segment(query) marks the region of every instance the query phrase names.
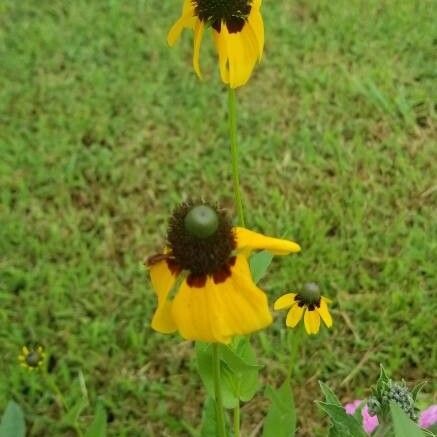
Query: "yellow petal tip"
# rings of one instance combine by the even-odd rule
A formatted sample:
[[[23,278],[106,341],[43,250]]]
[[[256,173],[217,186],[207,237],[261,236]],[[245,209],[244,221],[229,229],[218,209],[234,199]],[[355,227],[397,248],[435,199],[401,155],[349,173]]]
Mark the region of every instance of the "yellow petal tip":
[[[275,311],[282,310],[291,307],[295,303],[294,299],[296,295],[296,293],[286,293],[278,298],[274,303],[274,307],[273,307]]]

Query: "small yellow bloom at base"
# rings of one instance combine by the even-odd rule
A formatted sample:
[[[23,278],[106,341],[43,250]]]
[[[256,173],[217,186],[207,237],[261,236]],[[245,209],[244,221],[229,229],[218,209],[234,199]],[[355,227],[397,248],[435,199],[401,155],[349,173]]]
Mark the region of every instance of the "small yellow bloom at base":
[[[40,367],[43,363],[45,358],[45,354],[44,350],[42,346],[31,347],[23,346],[20,355],[18,356],[18,360],[21,366],[31,371]]]
[[[328,307],[330,300],[320,295],[318,288],[315,284],[308,284],[305,290],[300,293],[288,293],[278,298],[274,304],[274,310],[279,310],[288,309],[288,313],[286,319],[286,326],[293,328],[297,326],[303,315],[305,330],[310,336],[319,333],[321,319],[329,329],[333,323]]]
[[[244,85],[250,77],[256,63],[261,60],[264,44],[264,29],[263,20],[260,12],[261,0],[234,0],[230,2],[211,0],[184,0],[182,14],[170,30],[167,39],[170,46],[174,45],[179,38],[184,28],[192,29],[194,33],[194,43],[193,66],[197,75],[201,78],[200,59],[200,48],[206,26],[212,28],[214,42],[218,53],[220,73],[223,82],[234,88]]]

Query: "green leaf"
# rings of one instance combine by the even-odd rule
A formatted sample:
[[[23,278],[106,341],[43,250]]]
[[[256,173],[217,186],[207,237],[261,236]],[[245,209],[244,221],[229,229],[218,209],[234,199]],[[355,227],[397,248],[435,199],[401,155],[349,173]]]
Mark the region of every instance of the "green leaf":
[[[0,425],[0,437],[25,437],[25,423],[23,411],[19,405],[13,401],[10,400],[2,417]]]
[[[102,402],[98,402],[96,408],[94,419],[84,437],[106,437],[107,419],[107,414]]]
[[[388,383],[389,385],[390,379],[381,363],[380,365],[380,374],[377,381],[376,385],[373,391],[373,395],[374,395],[378,398],[380,398],[386,390]]]
[[[319,384],[322,391],[325,397],[325,399],[326,403],[341,406],[343,405],[341,403],[333,391],[324,383],[320,381],[319,380]]]
[[[431,428],[427,429],[421,429],[421,430],[424,434],[427,437],[436,437],[437,433],[437,426],[433,425],[435,426],[431,426]]]
[[[203,406],[201,426],[200,435],[202,437],[210,437],[216,434],[217,425],[215,407],[215,403],[214,399],[208,396],[205,401]]]
[[[249,368],[241,374],[240,383],[240,399],[246,402],[251,400],[260,387],[259,371],[263,366],[258,365],[256,361],[256,354],[248,338],[243,336],[237,344],[236,351],[245,363],[251,366],[251,368]]]
[[[296,425],[296,414],[293,395],[291,388],[288,382],[286,382],[278,389],[273,389],[272,387],[268,386],[266,390],[266,396],[270,399],[271,403],[264,424],[262,437],[292,437],[295,435]]]
[[[414,402],[416,402],[418,394],[419,394],[426,383],[426,381],[423,381],[419,383],[411,390],[411,394],[413,398]]]
[[[250,257],[250,268],[254,282],[257,283],[264,277],[267,272],[268,268],[272,262],[273,256],[270,252],[265,251],[261,251],[254,254]]]
[[[195,348],[197,365],[198,371],[207,392],[209,396],[215,399],[214,381],[212,348],[210,344],[200,342],[196,342]],[[234,408],[238,402],[238,397],[236,394],[237,385],[229,368],[225,363],[221,363],[221,383],[223,403],[225,408]]]
[[[240,337],[235,339],[232,345],[232,350],[237,357],[244,363],[244,365],[240,364],[239,367],[241,370],[240,372],[236,371],[236,368],[232,369],[236,372],[236,376],[238,380],[238,386],[239,390],[238,395],[240,400],[246,402],[252,399],[255,394],[258,390],[260,385],[259,376],[259,371],[263,366],[257,364],[255,352],[250,342],[248,337]]]
[[[380,373],[378,381],[378,382],[382,381],[381,382],[387,383],[390,379],[385,370],[382,364],[380,364]]]
[[[333,423],[334,427],[339,429],[337,430],[342,432],[337,435],[350,435],[352,437],[365,437],[366,435],[362,428],[362,424],[353,416],[347,414],[344,408],[340,405],[330,403],[322,402],[316,402],[319,406],[330,418]],[[345,432],[349,433],[350,434],[345,434]]]
[[[245,373],[243,372],[260,369],[264,366],[261,365],[248,363],[233,350],[228,346],[224,345],[220,345],[221,351],[221,356],[223,360],[230,368],[234,372],[238,374]]]
[[[328,437],[354,437],[345,426],[340,425],[331,423],[331,427],[329,429]]]
[[[421,431],[420,427],[410,419],[404,411],[395,403],[391,402],[390,404],[390,408],[394,429],[395,437],[424,437],[425,434]]]
[[[86,399],[82,398],[71,408],[70,408],[68,412],[64,418],[62,419],[63,423],[70,425],[75,425],[84,409],[88,406],[88,402]]]
[[[247,337],[242,337],[234,340],[231,346],[219,345],[221,380],[223,403],[226,408],[234,408],[237,404],[239,400],[244,401],[249,401],[255,394],[259,387],[259,369],[263,367],[256,363],[256,357],[251,345]],[[215,398],[214,387],[213,362],[211,345],[198,342],[195,347],[199,374],[209,395],[214,399]]]

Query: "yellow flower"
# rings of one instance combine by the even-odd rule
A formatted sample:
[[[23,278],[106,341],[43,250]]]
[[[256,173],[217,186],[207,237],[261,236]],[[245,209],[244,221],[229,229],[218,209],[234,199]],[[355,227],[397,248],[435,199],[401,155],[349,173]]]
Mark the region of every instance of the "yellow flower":
[[[23,346],[20,354],[18,357],[21,366],[26,368],[31,371],[39,367],[43,364],[45,356],[44,350],[42,346],[32,347]]]
[[[205,27],[211,27],[216,48],[218,52],[221,77],[223,82],[234,88],[244,85],[248,80],[257,61],[261,60],[264,44],[264,31],[263,20],[260,12],[261,0],[184,0],[182,14],[170,30],[167,39],[170,46],[175,44],[184,28],[191,28],[194,32],[194,47],[193,64],[195,72],[201,77],[199,61],[200,55],[200,49]]]
[[[197,204],[190,202],[183,204],[176,209],[170,220],[167,238],[168,248],[161,253],[148,259],[152,285],[157,295],[158,305],[152,320],[152,328],[161,333],[172,333],[178,331],[183,338],[193,340],[228,343],[233,336],[247,334],[261,329],[271,324],[272,318],[265,293],[257,287],[252,278],[247,258],[253,250],[267,250],[278,256],[300,251],[299,245],[291,241],[272,238],[240,227],[232,228],[224,212],[203,203]]]
[[[316,284],[308,284],[301,293],[288,293],[278,298],[274,304],[274,309],[277,310],[289,309],[286,321],[286,325],[292,328],[296,327],[303,315],[304,319],[305,328],[308,334],[317,334],[320,327],[320,318],[328,328],[332,326],[332,318],[329,312],[328,305],[331,301],[324,297],[320,296],[319,290]]]

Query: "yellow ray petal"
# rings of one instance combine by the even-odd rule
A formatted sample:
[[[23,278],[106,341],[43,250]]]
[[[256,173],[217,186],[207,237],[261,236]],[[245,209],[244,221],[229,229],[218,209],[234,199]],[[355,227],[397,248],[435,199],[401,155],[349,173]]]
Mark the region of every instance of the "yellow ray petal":
[[[231,88],[235,88],[244,85],[248,80],[250,76],[257,59],[257,55],[253,53],[251,40],[248,39],[246,25],[245,25],[241,31],[236,33],[229,33],[225,25],[223,26],[221,31],[226,39],[229,68],[229,84]]]
[[[189,287],[185,280],[174,300],[172,311],[173,318],[182,337],[186,339],[210,342],[226,342],[229,338],[222,336],[217,326],[217,309],[212,306],[212,295],[215,291],[211,284],[212,280],[208,280],[204,287],[200,288]]]
[[[164,260],[155,264],[150,267],[150,273],[152,286],[158,298],[158,306],[153,316],[151,325],[154,330],[164,333],[170,333],[176,331],[176,326],[172,316],[171,308],[172,306],[172,302],[166,299],[176,279],[176,277],[169,269],[166,261]]]
[[[199,78],[201,78],[202,77],[200,67],[200,49],[204,31],[205,26],[204,25],[201,21],[197,20],[194,29],[194,45],[193,62],[193,66],[195,71]]]
[[[320,326],[320,316],[318,312],[314,310],[309,312],[308,308],[305,312],[304,319],[305,327],[308,334],[317,334],[319,330]]]
[[[237,248],[247,255],[250,254],[250,250],[266,250],[276,255],[286,255],[290,253],[297,252],[301,250],[300,246],[296,243],[292,241],[279,239],[268,237],[262,234],[254,232],[244,228],[236,227],[234,229],[237,242]]]
[[[329,328],[331,327],[333,323],[332,318],[330,314],[326,300],[322,297],[320,301],[320,307],[316,309],[326,326]]]
[[[256,38],[258,45],[258,59],[260,60],[262,56],[263,52],[264,44],[264,26],[262,16],[259,10],[260,5],[261,1],[253,1],[251,12],[248,18],[248,23],[252,30]]]
[[[292,306],[287,315],[286,321],[286,325],[289,327],[294,328],[298,324],[302,317],[304,311],[304,307],[300,307],[297,304]]]
[[[215,284],[212,278],[208,278],[204,288],[190,288],[185,281],[174,300],[172,311],[180,334],[186,339],[227,343],[234,335],[242,335],[259,330],[267,326],[273,321],[269,309],[266,295],[252,281],[248,264],[245,256],[238,256],[235,264],[232,268],[232,275],[222,283]]]
[[[220,33],[213,29],[213,37],[216,48],[218,53],[219,59],[219,65],[221,78],[224,83],[227,84],[229,83],[229,74],[228,63],[227,46],[226,37],[224,37],[222,33]]]
[[[288,293],[282,296],[281,296],[275,301],[274,306],[274,310],[280,310],[288,308],[295,304],[296,302],[294,299],[296,295],[296,293]]]
[[[225,299],[228,307],[231,307],[233,301],[239,313],[233,315],[234,322],[240,324],[239,335],[247,334],[264,328],[272,323],[272,316],[269,309],[267,296],[261,289],[257,287],[253,281],[248,263],[245,256],[237,255],[235,264],[232,268],[232,274],[230,280],[226,281],[223,285],[219,284],[219,288],[227,290],[229,299]],[[228,288],[226,282],[232,283],[232,288]],[[228,310],[227,314],[231,314]]]
[[[194,8],[193,4],[191,0],[185,0],[181,17],[177,20],[170,30],[167,37],[167,41],[169,46],[173,46],[180,37],[181,32],[185,28],[193,28],[196,22],[196,18],[194,12]]]

